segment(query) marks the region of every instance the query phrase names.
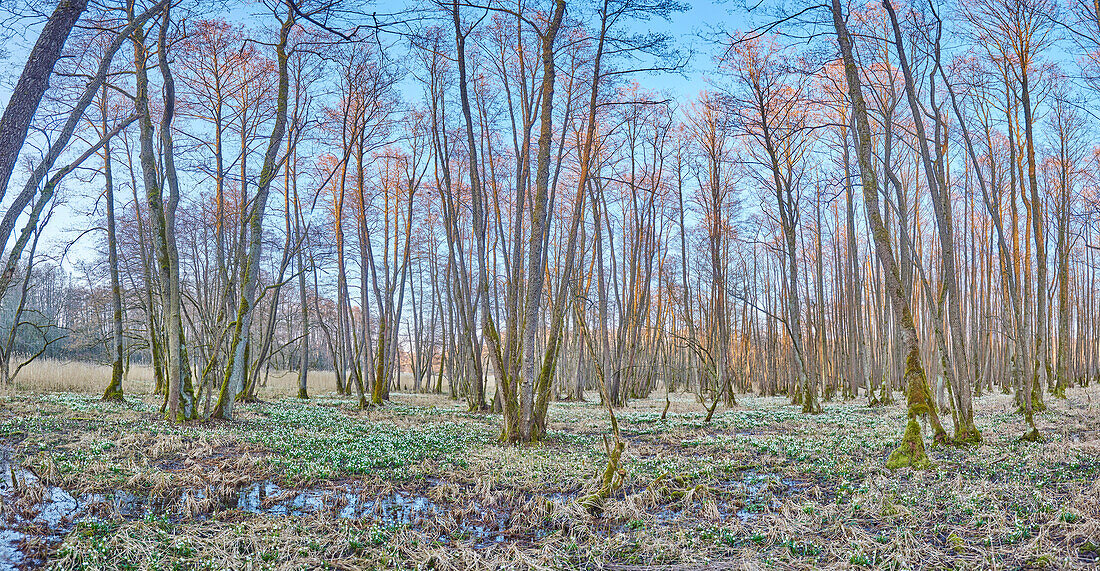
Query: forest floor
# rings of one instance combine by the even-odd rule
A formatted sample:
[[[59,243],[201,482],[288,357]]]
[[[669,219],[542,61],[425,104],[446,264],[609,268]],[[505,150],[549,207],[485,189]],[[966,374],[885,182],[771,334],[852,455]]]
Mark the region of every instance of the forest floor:
[[[997,394],[977,398],[977,424],[986,442],[969,448],[931,447],[932,469],[887,471],[883,463],[905,430],[901,406],[870,408],[859,402],[826,402],[822,415],[803,415],[784,398],[740,397],[738,408],[717,411],[711,423],[693,395],[673,395],[668,417],[661,420],[664,394],[617,411],[626,447],[621,463],[626,476],[601,517],[590,517],[574,500],[591,487],[606,463],[607,411],[596,402],[551,404],[549,435],[540,446],[499,445],[500,416],[466,413],[464,403],[436,396],[399,393],[384,407],[359,412],[348,398],[279,399],[241,406],[238,420],[171,426],[160,419],[154,397],[128,397],[124,404],[101,403],[92,395],[68,393],[0,396],[0,465],[10,456],[0,493],[0,568],[47,565],[59,569],[203,569],[540,568],[559,569],[890,568],[1084,568],[1100,566],[1100,387],[1070,389],[1068,400],[1046,399],[1051,408],[1036,417],[1045,442],[1020,442],[1024,427],[1008,396]]]

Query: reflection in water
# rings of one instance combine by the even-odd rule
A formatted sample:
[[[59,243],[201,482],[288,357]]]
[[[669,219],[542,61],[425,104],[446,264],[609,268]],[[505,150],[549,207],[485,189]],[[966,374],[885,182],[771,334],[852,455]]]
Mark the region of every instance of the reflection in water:
[[[396,490],[382,495],[367,495],[365,490],[318,488],[302,490],[285,489],[271,481],[250,484],[237,491],[235,500],[214,502],[209,489],[191,489],[182,491],[176,501],[137,495],[124,490],[116,490],[108,494],[86,494],[75,497],[59,487],[45,484],[32,472],[11,461],[11,448],[0,446],[0,501],[0,571],[14,570],[21,566],[43,564],[41,560],[29,558],[28,543],[52,545],[59,543],[78,521],[95,521],[104,517],[137,520],[152,516],[162,516],[176,519],[203,518],[216,507],[224,508],[235,507],[245,512],[274,516],[302,516],[326,513],[336,518],[368,520],[389,527],[423,527],[444,517],[448,511],[425,496]],[[481,547],[504,541],[503,525],[485,526],[463,521],[453,532]],[[482,510],[477,506],[469,506],[474,510],[498,516],[492,519],[504,522],[510,514]]]
[[[40,563],[26,558],[24,546],[29,540],[39,537],[50,543],[57,543],[71,529],[73,520],[82,508],[81,503],[66,491],[56,486],[43,485],[34,473],[17,465],[12,461],[11,448],[0,446],[0,471],[3,475],[0,481],[0,551],[0,571],[15,569],[20,565]]]
[[[556,512],[575,500],[576,493],[555,493],[544,497],[525,493],[527,504],[499,504],[495,501],[440,504],[426,496],[398,489],[379,494],[354,481],[339,486],[332,484],[301,490],[284,488],[272,481],[253,483],[236,490],[186,489],[170,497],[137,495],[121,489],[107,494],[86,494],[76,497],[59,487],[41,481],[34,473],[13,463],[11,449],[0,445],[0,571],[43,564],[44,552],[61,541],[78,521],[115,520],[138,520],[154,516],[183,521],[208,518],[217,511],[234,508],[244,512],[275,517],[315,516],[358,520],[388,528],[408,527],[424,531],[434,530],[440,543],[460,542],[475,548],[544,536],[548,529],[527,530],[526,535],[514,533],[512,522],[529,518],[532,505],[548,506],[549,512]],[[746,471],[732,478],[720,480],[713,489],[717,518],[737,518],[746,523],[779,507],[779,499],[807,485],[772,473]],[[678,502],[652,514],[665,525],[676,525],[694,516],[688,504]],[[432,486],[447,485],[443,480],[428,480]]]

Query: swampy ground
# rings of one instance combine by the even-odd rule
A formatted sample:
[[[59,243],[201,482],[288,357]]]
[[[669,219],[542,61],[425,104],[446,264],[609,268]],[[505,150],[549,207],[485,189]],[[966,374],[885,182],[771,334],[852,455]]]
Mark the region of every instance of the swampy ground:
[[[0,512],[0,543],[7,541],[7,566],[67,569],[463,569],[468,568],[629,569],[810,568],[960,569],[1091,568],[1100,563],[1100,387],[1070,390],[1067,400],[1048,398],[1049,410],[1036,417],[1045,442],[1020,442],[1023,424],[1008,395],[985,395],[976,401],[984,444],[964,448],[932,447],[932,469],[887,471],[883,463],[905,428],[900,406],[869,408],[861,402],[827,402],[822,415],[806,416],[784,398],[740,397],[739,407],[718,411],[710,424],[693,395],[673,395],[667,418],[661,419],[665,396],[633,403],[618,413],[627,446],[623,455],[624,485],[613,494],[602,517],[591,517],[575,503],[606,463],[603,437],[610,430],[606,411],[596,403],[552,403],[549,438],[536,447],[498,445],[499,416],[466,413],[464,404],[441,397],[399,393],[384,407],[359,412],[349,399],[274,400],[244,405],[237,421],[171,426],[158,418],[156,399],[128,397],[124,404],[101,403],[92,395],[68,393],[0,396],[0,445],[10,464]]]

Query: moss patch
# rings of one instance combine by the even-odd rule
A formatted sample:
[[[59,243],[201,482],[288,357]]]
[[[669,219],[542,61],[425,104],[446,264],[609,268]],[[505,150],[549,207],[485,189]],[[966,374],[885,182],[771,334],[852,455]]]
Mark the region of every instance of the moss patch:
[[[890,455],[886,463],[887,469],[897,469],[905,467],[911,467],[915,469],[926,469],[931,465],[926,453],[919,424],[916,420],[911,418],[908,422],[906,430],[901,442],[898,446]]]

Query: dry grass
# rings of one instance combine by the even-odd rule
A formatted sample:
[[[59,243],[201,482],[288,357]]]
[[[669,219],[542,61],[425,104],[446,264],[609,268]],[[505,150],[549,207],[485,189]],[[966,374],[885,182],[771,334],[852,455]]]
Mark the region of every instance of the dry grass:
[[[7,394],[18,393],[58,393],[101,394],[109,382],[112,368],[108,365],[77,361],[66,361],[50,359],[36,359],[21,370],[13,386],[7,388]],[[296,396],[298,388],[298,371],[273,370],[262,379],[258,392],[261,399],[287,398]],[[141,364],[133,364],[123,380],[124,393],[142,396],[153,394],[154,388],[152,366]],[[310,391],[322,394],[334,392],[336,385],[333,371],[310,371],[307,382]]]
[[[309,569],[313,568],[564,569],[741,569],[1096,568],[1100,550],[1100,386],[1070,389],[1068,400],[1049,399],[1050,410],[1036,416],[1045,442],[1022,442],[1023,424],[1008,395],[986,395],[974,402],[985,443],[967,449],[932,447],[933,469],[888,471],[882,464],[905,426],[901,407],[869,408],[856,403],[829,402],[822,415],[804,416],[782,398],[740,396],[740,408],[718,412],[709,425],[693,395],[673,395],[668,420],[660,420],[665,395],[633,403],[619,414],[627,447],[622,459],[626,477],[601,518],[591,518],[574,503],[606,462],[601,438],[608,430],[606,412],[596,403],[552,403],[548,439],[538,447],[498,445],[499,416],[466,413],[463,404],[439,396],[398,393],[386,407],[358,412],[351,401],[328,394],[304,403],[291,399],[244,405],[237,421],[170,427],[157,418],[155,397],[130,398],[126,405],[97,402],[93,396],[65,394],[0,398],[0,440],[13,445],[20,462],[75,493],[123,490],[161,500],[161,515],[137,519],[106,510],[100,523],[83,525],[50,551],[56,568]],[[270,478],[289,488],[380,498],[397,492],[433,503],[439,510],[417,520],[395,521],[378,512],[349,520],[338,519],[340,502],[305,516],[259,515],[235,510],[239,490]],[[207,490],[206,499],[179,504],[183,490]],[[478,529],[501,535],[502,541],[479,541]]]
[[[0,384],[0,394],[12,395],[18,394],[69,393],[93,395],[102,394],[110,380],[111,366],[97,363],[40,358],[28,364],[22,369],[12,385],[5,387]],[[271,400],[296,397],[298,393],[298,372],[278,369],[272,369],[261,377],[257,393],[261,400]],[[124,394],[145,397],[154,393],[153,371],[151,365],[133,364],[123,379]],[[308,372],[307,382],[309,394],[325,395],[337,392],[334,370],[312,370]],[[401,373],[402,390],[410,390],[412,383],[412,374]],[[490,375],[487,381],[487,394],[492,395],[495,388],[495,379]]]
[[[31,393],[43,393],[66,392],[89,394],[101,394],[108,384],[111,374],[111,366],[79,361],[66,361],[40,358],[25,366],[19,373],[15,380],[14,387],[8,387],[8,392]],[[151,393],[153,388],[151,367],[142,365],[133,365],[126,381],[126,390],[142,394]]]

